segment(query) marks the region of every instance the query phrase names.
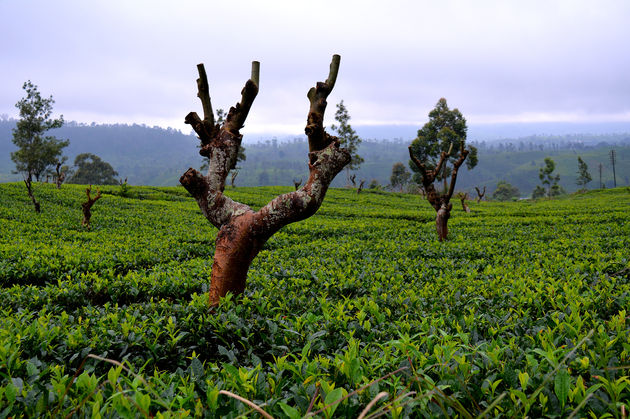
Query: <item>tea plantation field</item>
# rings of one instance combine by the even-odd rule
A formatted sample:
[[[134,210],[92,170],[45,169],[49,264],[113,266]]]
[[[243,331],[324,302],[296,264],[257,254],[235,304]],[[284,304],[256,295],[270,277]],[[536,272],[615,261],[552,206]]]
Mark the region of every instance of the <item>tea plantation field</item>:
[[[35,214],[22,184],[0,184],[0,417],[261,417],[260,408],[267,417],[461,417],[627,417],[630,405],[630,192],[626,189],[597,191],[554,201],[470,204],[469,215],[456,204],[449,225],[450,241],[437,243],[433,209],[420,196],[330,190],[320,211],[309,220],[288,226],[276,234],[253,263],[245,296],[225,299],[213,313],[208,310],[206,295],[216,232],[183,188],[130,187],[131,197],[122,197],[118,187],[105,187],[103,198],[94,205],[90,232],[80,225],[84,187],[39,185],[35,192],[42,202],[42,215]],[[258,208],[287,187],[229,189],[229,196]]]

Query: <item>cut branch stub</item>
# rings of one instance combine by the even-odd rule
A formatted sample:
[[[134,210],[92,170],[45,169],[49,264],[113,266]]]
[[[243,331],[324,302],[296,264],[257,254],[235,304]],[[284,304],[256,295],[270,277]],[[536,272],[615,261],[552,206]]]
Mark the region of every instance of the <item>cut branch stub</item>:
[[[180,183],[193,195],[204,216],[219,229],[216,240],[209,296],[210,305],[216,305],[227,293],[240,294],[245,288],[249,266],[264,244],[274,233],[287,224],[307,218],[315,213],[322,203],[328,187],[334,178],[350,161],[350,152],[340,148],[338,140],[325,132],[322,122],[326,105],[325,100],[335,83],[339,64],[339,56],[334,56],[328,79],[325,83],[318,83],[309,95],[312,100],[306,129],[309,134],[309,177],[305,185],[297,190],[277,197],[256,212],[246,205],[234,201],[223,194],[226,176],[236,160],[242,137],[239,131],[244,124],[254,99],[258,93],[259,73],[259,62],[252,62],[252,75],[243,88],[241,102],[230,109],[225,124],[216,132],[212,132],[200,153],[209,157],[209,167],[207,177],[191,168],[180,178]],[[195,113],[190,113],[186,120],[199,133],[206,134],[203,123]],[[309,125],[316,128],[309,131]]]
[[[207,79],[207,77],[203,63],[197,65],[199,76],[197,80],[198,90],[198,96],[201,100],[204,113],[204,124],[206,127],[213,128],[214,126],[214,115],[211,103],[211,100],[209,92],[209,85]]]
[[[91,185],[86,189],[87,201],[82,203],[82,209],[84,217],[83,216],[82,224],[89,229],[90,228],[91,210],[92,207],[97,200],[101,198],[101,193],[100,188],[97,192],[97,194],[93,199],[90,194],[91,192]]]
[[[325,82],[317,82],[315,87],[311,88],[307,95],[310,102],[310,107],[307,119],[307,124],[305,128],[305,132],[308,137],[309,143],[309,152],[323,150],[337,138],[326,133],[323,125],[324,115],[327,104],[326,100],[335,85],[340,63],[340,55],[334,55],[331,63],[328,77]]]

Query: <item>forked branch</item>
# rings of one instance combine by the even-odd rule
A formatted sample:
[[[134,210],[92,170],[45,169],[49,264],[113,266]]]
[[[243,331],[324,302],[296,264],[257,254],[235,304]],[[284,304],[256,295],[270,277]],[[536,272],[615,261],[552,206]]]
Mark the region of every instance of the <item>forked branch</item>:
[[[457,176],[458,170],[465,160],[470,151],[465,149],[463,143],[460,150],[460,155],[457,161],[453,164],[453,168],[451,174],[451,180],[447,194],[447,198],[449,201],[453,194]]]
[[[97,194],[93,199],[91,196],[91,185],[86,189],[87,201],[82,203],[83,219],[81,224],[90,229],[91,209],[95,202],[101,198],[101,193],[100,188],[97,192]]]

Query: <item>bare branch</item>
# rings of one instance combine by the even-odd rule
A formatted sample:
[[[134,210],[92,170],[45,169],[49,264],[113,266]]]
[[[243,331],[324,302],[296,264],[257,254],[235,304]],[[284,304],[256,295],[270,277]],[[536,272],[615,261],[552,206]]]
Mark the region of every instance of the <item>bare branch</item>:
[[[211,100],[209,92],[209,87],[207,77],[203,63],[197,65],[199,76],[197,80],[198,89],[198,93],[197,95],[202,103],[204,114],[204,118],[203,122],[207,130],[212,130],[215,124],[214,119],[214,115],[211,103]]]
[[[241,92],[242,97],[241,102],[230,108],[226,121],[222,129],[228,131],[236,136],[240,136],[240,130],[244,125],[247,116],[255,98],[259,90],[259,84],[260,63],[257,61],[253,61],[252,64],[251,78],[246,83]]]
[[[323,125],[325,111],[327,104],[326,100],[333,88],[336,80],[340,63],[340,56],[335,54],[332,59],[330,66],[329,74],[326,82],[320,82],[316,83],[316,87],[311,88],[307,95],[310,102],[310,107],[307,119],[307,124],[305,128],[305,132],[309,140],[309,151],[312,152],[322,150],[335,140],[335,137],[331,136],[325,132]]]
[[[469,153],[469,150],[464,149],[462,145],[459,159],[455,162],[452,171],[451,176],[451,180],[446,198],[447,202],[451,198],[453,194],[457,176],[459,167],[463,164],[466,158]]]

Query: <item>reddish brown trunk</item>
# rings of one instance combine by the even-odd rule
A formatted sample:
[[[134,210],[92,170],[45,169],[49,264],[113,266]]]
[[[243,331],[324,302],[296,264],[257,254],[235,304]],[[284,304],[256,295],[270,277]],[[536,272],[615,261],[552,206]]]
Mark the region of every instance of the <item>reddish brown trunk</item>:
[[[259,253],[267,238],[256,238],[251,233],[255,218],[253,212],[248,212],[240,216],[233,218],[229,223],[222,226],[217,236],[214,258],[212,269],[209,297],[210,306],[218,305],[220,298],[230,292],[235,295],[241,294],[246,286],[248,270],[253,259]]]
[[[84,217],[83,216],[82,224],[88,229],[90,229],[91,208],[97,200],[101,198],[101,191],[98,189],[97,194],[93,199],[90,195],[91,191],[91,185],[86,189],[87,201],[82,203],[82,209]]]
[[[439,241],[443,241],[447,239],[448,231],[447,223],[450,216],[450,210],[453,206],[449,203],[450,204],[443,204],[437,212],[436,219],[436,228]]]
[[[327,97],[335,84],[340,58],[335,55],[331,64],[328,79],[308,91],[310,106],[305,131],[309,139],[309,178],[304,186],[295,191],[279,196],[256,212],[246,205],[234,201],[223,194],[227,174],[236,161],[242,138],[240,131],[258,91],[259,62],[252,62],[252,77],[247,81],[243,90],[241,102],[231,108],[224,123],[220,126],[214,124],[207,82],[203,65],[199,64],[198,94],[204,109],[204,120],[192,111],[187,116],[185,122],[192,125],[202,144],[200,154],[209,158],[209,168],[206,176],[191,168],[180,178],[180,182],[195,198],[203,214],[219,231],[216,241],[209,296],[210,305],[215,306],[227,293],[240,294],[245,290],[249,266],[268,238],[285,225],[308,218],[315,213],[323,201],[327,189],[332,180],[350,161],[349,151],[340,148],[338,139],[327,134],[323,126],[323,120]]]

